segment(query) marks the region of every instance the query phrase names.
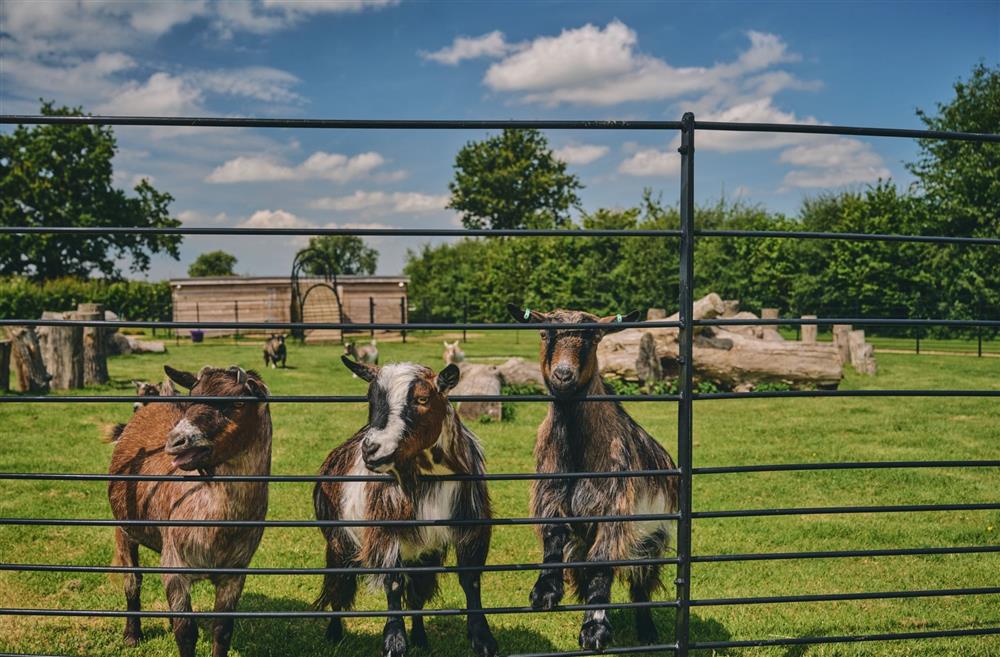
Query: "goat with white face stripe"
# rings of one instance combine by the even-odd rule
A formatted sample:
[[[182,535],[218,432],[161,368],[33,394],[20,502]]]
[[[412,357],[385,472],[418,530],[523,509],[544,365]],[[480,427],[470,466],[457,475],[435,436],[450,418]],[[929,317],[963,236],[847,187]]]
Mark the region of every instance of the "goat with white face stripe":
[[[314,504],[318,520],[489,520],[493,515],[484,481],[444,481],[422,478],[428,474],[485,474],[482,450],[475,436],[461,422],[446,395],[458,382],[460,371],[452,364],[436,375],[428,368],[412,363],[389,364],[381,368],[341,358],[347,367],[368,383],[369,422],[350,439],[332,451],[321,468],[320,475],[360,475],[392,472],[393,480],[318,482],[314,490]],[[400,611],[404,602],[411,609],[422,609],[438,590],[435,573],[405,571],[407,567],[442,565],[448,549],[454,545],[459,566],[480,567],[486,562],[491,534],[491,525],[434,526],[411,526],[321,527],[326,543],[327,568],[369,567],[402,569],[374,578],[385,590],[389,611]],[[476,657],[494,657],[498,648],[482,610],[479,572],[463,572],[458,576],[467,599],[467,630]],[[408,641],[402,617],[389,617],[383,632],[383,657],[402,657],[409,643],[425,647],[427,640],[422,617],[413,617]],[[357,575],[342,572],[326,574],[316,606],[340,611],[352,608],[357,586]],[[332,618],[327,628],[327,639],[338,642],[344,634],[341,618]]]

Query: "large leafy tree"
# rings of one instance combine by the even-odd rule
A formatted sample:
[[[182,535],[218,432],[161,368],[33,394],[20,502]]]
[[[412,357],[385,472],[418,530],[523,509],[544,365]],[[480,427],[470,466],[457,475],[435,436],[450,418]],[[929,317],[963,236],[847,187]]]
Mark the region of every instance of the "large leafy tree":
[[[914,217],[917,229],[930,234],[997,238],[1000,234],[1000,143],[990,143],[929,139],[920,141],[920,157],[908,167],[918,180],[918,189],[923,201],[921,212]],[[995,316],[1000,310],[1000,248],[953,246],[939,248],[929,252],[924,270],[941,274],[942,285],[936,289],[940,293],[928,312],[964,319],[986,315]],[[969,78],[954,84],[955,97],[945,103],[939,103],[935,115],[918,109],[918,115],[929,129],[996,134],[1000,133],[1000,68],[980,64],[974,67]]]
[[[324,235],[310,238],[308,247],[299,254],[303,256],[303,269],[308,275],[334,277],[339,275],[374,274],[377,266],[378,253],[375,249],[368,247],[360,237],[349,235]]]
[[[179,226],[180,222],[170,217],[168,208],[172,195],[156,190],[145,178],[135,186],[133,196],[114,186],[112,160],[118,147],[111,127],[78,125],[40,125],[32,127],[18,126],[12,133],[0,135],[0,225],[30,227],[129,227],[154,228]],[[121,259],[129,259],[131,271],[148,271],[151,254],[163,252],[177,259],[181,235],[126,234],[108,235],[40,234],[12,235],[0,235],[0,275],[26,275],[42,281],[62,276],[87,277],[96,271],[106,277],[119,277]],[[65,116],[82,114],[80,108],[53,107],[50,101],[41,106],[42,115]]]
[[[566,172],[567,165],[554,156],[545,137],[540,131],[505,129],[499,134],[478,142],[470,142],[461,149],[456,157],[454,179],[449,185],[451,197],[448,207],[461,212],[464,227],[472,229],[486,228],[495,229],[545,228],[565,225],[569,220],[569,210],[580,205],[576,191],[583,188],[577,177]]]
[[[235,276],[234,268],[237,262],[236,257],[222,250],[217,250],[200,254],[192,264],[188,267],[188,276],[193,277],[230,276]]]

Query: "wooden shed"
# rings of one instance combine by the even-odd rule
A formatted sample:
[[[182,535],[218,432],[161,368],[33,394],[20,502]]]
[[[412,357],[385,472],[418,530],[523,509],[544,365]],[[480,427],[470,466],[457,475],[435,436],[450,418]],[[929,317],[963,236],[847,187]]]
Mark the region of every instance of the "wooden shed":
[[[288,278],[274,277],[229,277],[170,279],[174,322],[240,322],[275,323],[293,321],[292,284]],[[306,297],[302,321],[314,323],[369,323],[373,318],[375,322],[392,323],[405,322],[408,303],[407,289],[409,278],[402,276],[340,276],[337,280],[337,292],[341,303],[321,278],[300,278],[300,290]],[[306,342],[338,341],[342,339],[341,331],[333,329],[306,330]],[[205,331],[206,336],[234,335],[235,329],[214,329]],[[240,329],[240,335],[264,335],[273,332],[266,329]],[[190,334],[190,329],[179,329],[178,334],[185,336]],[[376,334],[386,338],[390,332],[377,330]]]

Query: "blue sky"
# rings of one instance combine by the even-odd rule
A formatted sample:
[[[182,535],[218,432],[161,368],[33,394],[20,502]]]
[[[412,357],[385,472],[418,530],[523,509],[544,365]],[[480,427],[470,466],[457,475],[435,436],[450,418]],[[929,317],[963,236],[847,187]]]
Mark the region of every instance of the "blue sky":
[[[601,2],[395,2],[388,0],[215,2],[209,1],[148,3],[9,1],[0,4],[0,108],[3,113],[35,113],[39,96],[105,114],[266,116],[342,118],[530,118],[676,119],[689,109],[702,119],[921,127],[913,111],[950,98],[952,84],[980,61],[1000,63],[1000,2],[710,3]],[[174,195],[173,213],[189,225],[453,227],[458,218],[444,208],[454,155],[464,142],[486,136],[483,131],[293,131],[118,128],[117,182],[130,188],[141,176]],[[697,197],[710,202],[723,193],[793,215],[805,196],[864,185],[889,176],[902,185],[911,181],[903,164],[917,153],[911,141],[802,136],[700,134],[698,140]],[[587,186],[582,195],[584,209],[634,206],[646,186],[661,192],[666,203],[676,200],[678,160],[674,134],[606,132],[549,132],[550,143]],[[180,262],[158,257],[148,277],[181,276],[199,252],[222,247],[239,257],[239,273],[286,275],[301,239],[187,237]],[[406,250],[421,240],[377,238],[368,241],[382,253],[378,273],[398,273]]]

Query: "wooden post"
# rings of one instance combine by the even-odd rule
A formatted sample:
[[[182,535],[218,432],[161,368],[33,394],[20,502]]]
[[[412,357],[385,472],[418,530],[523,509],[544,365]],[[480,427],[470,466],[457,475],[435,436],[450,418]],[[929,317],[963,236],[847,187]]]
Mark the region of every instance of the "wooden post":
[[[761,308],[761,319],[779,319],[779,308]]]
[[[667,316],[666,309],[662,308],[647,308],[646,320],[649,321],[664,320]]]
[[[36,334],[31,327],[7,327],[7,336],[11,344],[11,362],[15,371],[17,382],[17,389],[22,392],[47,393],[50,387],[49,383],[50,377],[45,368]]]
[[[865,342],[865,334],[864,330],[852,330],[849,334],[850,357],[852,365],[858,373],[872,375],[876,374],[876,367],[874,357],[873,346]]]
[[[11,344],[10,340],[5,339],[0,341],[0,391],[8,391],[10,388],[10,366]]]
[[[237,325],[234,335],[234,343],[238,344],[239,336],[239,326],[238,328],[239,320],[239,309],[238,300],[234,300],[234,311],[235,321]]]
[[[463,343],[467,343],[467,328],[463,325],[468,323],[468,296],[466,295],[463,302],[463,318],[462,341]]]
[[[405,325],[407,321],[406,318],[406,297],[400,297],[400,319],[401,323]],[[406,342],[406,330],[404,329],[401,331],[402,341],[405,345]]]
[[[800,327],[800,334],[801,342],[808,344],[815,344],[817,341],[817,334],[818,326],[814,324],[802,324]],[[817,319],[817,315],[803,315],[801,319]]]
[[[83,343],[84,381],[85,385],[103,385],[109,382],[110,378],[108,372],[105,339],[105,328],[98,326],[88,326],[83,328]],[[73,319],[92,321],[104,319],[104,308],[102,304],[79,304]]]
[[[50,386],[54,389],[76,389],[84,387],[84,350],[83,327],[75,326],[43,326],[37,332],[44,365],[51,376]],[[72,313],[45,311],[42,315],[42,319],[68,319]]]
[[[833,327],[833,341],[838,350],[841,363],[844,365],[850,364],[850,356],[849,335],[852,329],[852,325],[836,324]]]
[[[369,323],[374,325],[375,321],[375,303],[373,297],[369,296]],[[370,328],[370,337],[374,338],[374,328]]]

